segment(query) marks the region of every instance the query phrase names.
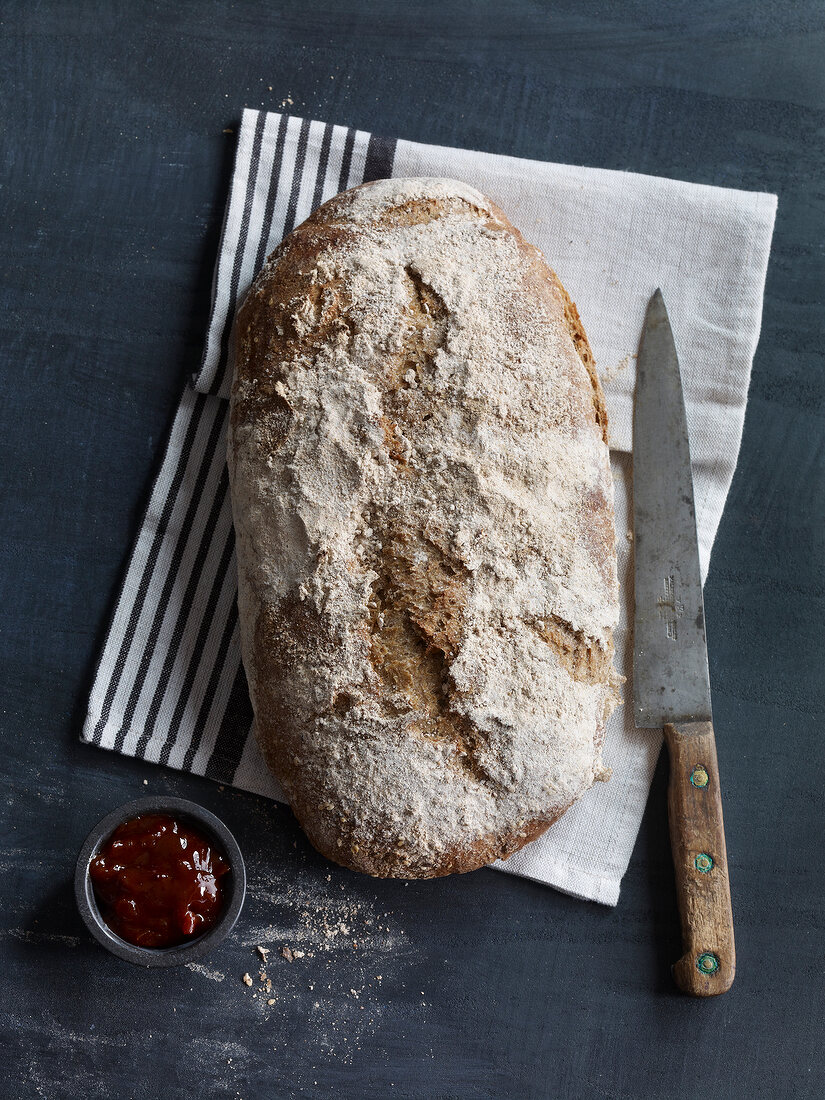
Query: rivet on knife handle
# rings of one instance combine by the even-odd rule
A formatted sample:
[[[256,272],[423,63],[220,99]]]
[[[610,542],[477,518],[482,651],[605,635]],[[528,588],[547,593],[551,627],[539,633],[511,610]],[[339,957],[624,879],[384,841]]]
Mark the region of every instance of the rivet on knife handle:
[[[735,975],[735,948],[720,786],[713,728],[711,722],[686,722],[664,726],[670,757],[669,822],[683,940],[684,955],[673,967],[674,979],[681,990],[695,996],[712,996],[729,990]]]

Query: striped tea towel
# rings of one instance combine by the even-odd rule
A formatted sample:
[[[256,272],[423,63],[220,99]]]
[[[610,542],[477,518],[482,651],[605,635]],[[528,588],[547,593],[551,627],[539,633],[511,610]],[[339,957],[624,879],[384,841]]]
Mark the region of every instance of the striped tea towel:
[[[245,110],[214,280],[212,309],[202,368],[183,394],[100,659],[82,740],[282,800],[250,734],[251,712],[239,651],[235,563],[225,455],[231,369],[230,332],[234,311],[269,252],[322,201],[365,180],[390,176],[452,176],[487,191],[531,241],[541,247],[579,308],[600,369],[608,404],[623,608],[616,640],[618,670],[630,676],[628,616],[632,610],[632,556],[629,542],[634,364],[644,311],[652,290],[663,287],[680,352],[692,448],[702,567],[705,572],[738,455],[752,359],[759,333],[764,283],[776,206],[776,196],[703,186],[633,174],[545,163],[376,137],[367,133],[281,114]],[[609,721],[604,757],[614,770],[610,783],[598,784],[540,839],[497,867],[606,904],[615,904],[640,823],[661,741],[660,732],[634,729],[630,706],[616,712]]]

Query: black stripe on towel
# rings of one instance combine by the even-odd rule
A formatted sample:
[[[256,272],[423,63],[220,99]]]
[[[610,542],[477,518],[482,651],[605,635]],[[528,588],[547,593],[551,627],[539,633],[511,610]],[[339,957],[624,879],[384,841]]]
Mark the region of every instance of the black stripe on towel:
[[[275,203],[277,198],[283,159],[283,153],[289,116],[283,114],[280,118],[272,166],[264,212],[256,254],[254,272],[256,275],[264,263],[272,221]]]
[[[348,185],[353,149],[355,138],[355,129],[348,128],[345,139],[344,147],[340,172],[339,177],[338,192],[346,190]]]
[[[296,152],[292,183],[287,210],[282,233],[282,237],[286,237],[294,227],[298,200],[304,171],[310,124],[310,120],[304,118],[301,125]]]
[[[265,112],[258,112],[253,140],[244,206],[230,282],[226,316],[221,337],[219,358],[214,380],[209,392],[213,394],[218,392],[227,363],[229,338],[238,291],[242,263],[248,236],[251,211],[255,193],[260,162],[260,156],[266,117]]]
[[[364,182],[372,181],[391,177],[397,141],[370,134],[364,169]]]
[[[241,664],[238,669],[228,701],[224,718],[204,774],[208,777],[221,782],[232,783],[247,741],[251,734],[253,715],[244,669]]]
[[[319,157],[319,163],[313,195],[311,208],[312,212],[321,204],[332,138],[334,129],[331,124],[326,124],[324,130]]]

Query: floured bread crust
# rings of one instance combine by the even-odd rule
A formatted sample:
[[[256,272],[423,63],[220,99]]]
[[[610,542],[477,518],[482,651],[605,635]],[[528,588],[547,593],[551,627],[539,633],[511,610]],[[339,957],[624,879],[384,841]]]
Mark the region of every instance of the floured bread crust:
[[[441,179],[394,179],[364,185],[331,199],[282,243],[257,278],[237,318],[229,461],[238,557],[242,647],[261,748],[312,843],[331,860],[377,876],[426,877],[471,870],[516,851],[540,834],[598,779],[608,778],[600,757],[605,719],[618,701],[612,637],[619,613],[611,480],[603,399],[583,327],[557,277],[492,202],[467,184]]]

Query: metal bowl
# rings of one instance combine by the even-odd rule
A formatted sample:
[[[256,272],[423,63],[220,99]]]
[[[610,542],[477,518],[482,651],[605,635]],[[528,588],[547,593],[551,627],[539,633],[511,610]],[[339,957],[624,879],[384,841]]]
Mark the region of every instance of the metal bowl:
[[[246,889],[245,865],[240,849],[233,835],[223,822],[206,809],[191,801],[173,797],[147,797],[124,804],[103,818],[90,832],[79,853],[75,877],[75,897],[80,914],[91,935],[109,951],[120,958],[137,965],[148,967],[180,965],[205,956],[225,938],[236,924],[244,902]],[[114,933],[104,921],[99,911],[89,870],[92,859],[118,826],[135,817],[153,813],[163,813],[194,824],[214,840],[216,846],[225,854],[231,870],[220,880],[225,896],[223,909],[216,923],[206,932],[190,941],[167,948],[146,948],[131,944]]]

